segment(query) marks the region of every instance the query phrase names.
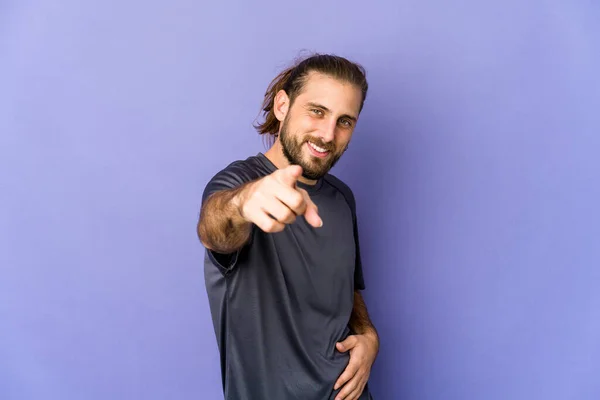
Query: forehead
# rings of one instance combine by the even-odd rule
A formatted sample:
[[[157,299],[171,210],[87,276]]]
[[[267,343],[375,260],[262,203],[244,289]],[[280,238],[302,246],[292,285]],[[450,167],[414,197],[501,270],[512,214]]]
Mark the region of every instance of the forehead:
[[[318,103],[328,108],[335,113],[346,114],[350,114],[358,117],[362,95],[360,88],[348,82],[342,81],[327,75],[312,71],[308,74],[307,79],[301,91],[296,100],[298,103],[303,104],[310,102]]]

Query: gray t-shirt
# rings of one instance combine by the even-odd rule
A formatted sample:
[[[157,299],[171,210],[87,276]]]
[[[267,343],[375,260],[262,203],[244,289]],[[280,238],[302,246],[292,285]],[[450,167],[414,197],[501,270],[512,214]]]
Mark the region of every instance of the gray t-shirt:
[[[221,369],[225,400],[332,400],[338,392],[333,390],[334,383],[347,366],[349,354],[339,352],[335,347],[336,342],[345,339],[350,332],[348,325],[353,306],[354,290],[364,290],[364,283],[359,248],[354,197],[350,188],[329,173],[312,186],[298,182],[298,186],[304,188],[318,207],[323,223],[322,228],[312,228],[301,215],[281,232],[267,234],[254,225],[249,243],[235,254],[224,255],[207,250],[205,260],[205,280],[215,332],[221,356]],[[204,189],[203,200],[216,191],[232,188],[270,174],[277,169],[266,156],[260,153],[247,159],[233,162],[214,176]],[[368,387],[359,399],[369,399]]]

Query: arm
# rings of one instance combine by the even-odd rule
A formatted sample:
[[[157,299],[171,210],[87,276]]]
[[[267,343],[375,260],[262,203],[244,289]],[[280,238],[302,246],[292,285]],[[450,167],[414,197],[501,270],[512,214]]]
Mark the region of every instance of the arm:
[[[354,334],[349,335],[343,342],[338,342],[336,346],[340,352],[350,352],[350,359],[348,365],[336,382],[334,386],[334,390],[342,388],[336,398],[336,400],[340,399],[345,400],[357,399],[362,393],[370,375],[371,368],[377,356],[379,348],[379,339],[376,331],[368,315],[365,303],[360,293],[357,289],[354,293],[354,304],[352,313],[350,319],[349,325]]]
[[[292,224],[298,215],[303,215],[313,227],[319,227],[323,224],[318,214],[317,208],[305,190],[296,187],[296,182],[303,170],[297,166],[290,166],[284,169],[280,169],[265,177],[231,188],[215,191],[207,197],[203,204],[197,228],[199,239],[206,248],[222,254],[230,254],[238,250],[247,243],[250,238],[252,224],[256,225],[265,232],[278,232],[283,230],[286,224]]]
[[[251,231],[251,223],[246,220],[242,217],[240,209],[248,183],[237,188],[219,191],[214,193],[208,197],[202,207],[198,224],[197,229],[198,236],[202,244],[209,249],[224,254],[229,254],[235,252],[240,248],[249,240]]]
[[[376,330],[369,317],[365,303],[360,291],[356,290],[354,293],[354,304],[349,323],[351,330],[357,334],[367,336],[373,340],[378,351],[379,343],[379,338]]]

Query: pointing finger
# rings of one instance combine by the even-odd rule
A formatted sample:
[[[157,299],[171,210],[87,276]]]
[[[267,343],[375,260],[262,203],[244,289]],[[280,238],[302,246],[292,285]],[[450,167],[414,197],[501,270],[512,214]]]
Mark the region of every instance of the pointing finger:
[[[319,228],[323,226],[323,222],[318,213],[318,208],[312,200],[305,189],[299,189],[298,190],[303,196],[305,200],[306,205],[306,209],[304,212],[304,216],[307,222],[315,228]]]

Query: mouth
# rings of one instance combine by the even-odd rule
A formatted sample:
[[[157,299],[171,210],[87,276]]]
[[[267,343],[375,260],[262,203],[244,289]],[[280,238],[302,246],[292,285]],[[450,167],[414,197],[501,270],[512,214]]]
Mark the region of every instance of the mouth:
[[[307,146],[311,154],[315,156],[320,158],[324,158],[329,155],[330,151],[321,147],[320,147],[309,141],[308,143],[307,141]]]

